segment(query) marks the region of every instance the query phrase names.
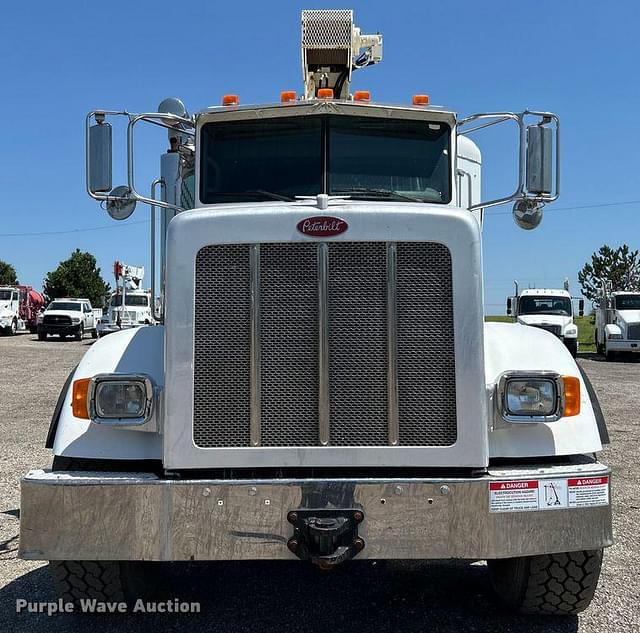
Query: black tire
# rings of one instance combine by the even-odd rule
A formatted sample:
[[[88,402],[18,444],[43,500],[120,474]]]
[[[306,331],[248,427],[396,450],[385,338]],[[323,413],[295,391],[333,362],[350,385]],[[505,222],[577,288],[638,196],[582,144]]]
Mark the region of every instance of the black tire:
[[[79,341],[83,339],[84,335],[84,329],[83,324],[80,324],[80,325],[77,331],[74,336],[76,338],[74,339]]]
[[[607,350],[605,349],[605,354],[604,354],[606,362],[611,362],[615,360],[617,355],[615,352]]]
[[[15,320],[13,320],[9,329],[9,334],[12,336],[16,335],[17,331],[17,321]]]
[[[80,600],[93,599],[102,602],[125,602],[132,605],[137,599],[147,599],[152,597],[156,587],[157,564],[148,562],[126,561],[49,561],[49,568],[56,593],[66,603],[72,603],[79,607]]]
[[[64,334],[60,334],[59,337],[61,341],[66,339],[66,335]]]
[[[46,332],[38,332],[37,336],[39,341],[43,341],[47,339],[47,336]]]
[[[98,333],[96,328],[94,328],[91,332],[92,339],[97,339],[98,337]]]
[[[488,561],[493,587],[502,602],[510,608],[526,614],[570,615],[579,613],[588,607],[594,595],[601,569],[603,553],[603,549],[593,550]]]
[[[571,354],[573,358],[577,357],[578,348],[577,339],[566,339],[565,344],[567,348]]]
[[[600,343],[599,344],[598,338],[597,329],[594,336],[597,354],[604,356],[605,350],[604,345]]]

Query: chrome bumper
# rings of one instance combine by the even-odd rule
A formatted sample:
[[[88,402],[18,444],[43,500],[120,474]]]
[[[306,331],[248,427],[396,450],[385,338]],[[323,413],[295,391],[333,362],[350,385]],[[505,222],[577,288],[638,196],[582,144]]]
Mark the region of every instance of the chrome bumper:
[[[119,560],[200,560],[295,559],[286,544],[293,532],[286,513],[299,508],[359,508],[365,516],[358,530],[366,545],[357,558],[381,559],[500,558],[601,548],[612,544],[611,512],[608,480],[606,505],[543,510],[490,512],[490,484],[505,482],[561,482],[570,478],[609,477],[609,469],[598,462],[566,466],[491,469],[488,474],[475,478],[392,479],[168,480],[147,474],[31,471],[21,482],[21,522],[19,556],[24,559]]]
[[[618,340],[614,339],[612,340],[607,340],[607,349],[611,351],[628,352],[640,352],[640,341],[622,340]]]

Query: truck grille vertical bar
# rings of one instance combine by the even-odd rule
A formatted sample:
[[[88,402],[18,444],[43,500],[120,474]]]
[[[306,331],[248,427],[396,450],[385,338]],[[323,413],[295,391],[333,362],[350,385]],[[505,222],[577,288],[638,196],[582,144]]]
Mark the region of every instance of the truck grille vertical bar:
[[[251,398],[250,409],[250,442],[252,446],[259,446],[261,442],[261,351],[260,328],[260,244],[253,244],[250,248],[250,285],[251,289],[250,308],[250,327],[251,331],[250,370],[251,374],[250,383],[250,394]]]
[[[388,243],[386,256],[387,272],[387,338],[388,350],[387,354],[388,370],[387,382],[388,398],[388,422],[389,444],[395,446],[399,444],[399,420],[398,397],[397,354],[397,314],[396,310],[397,302],[397,247],[395,243]]]
[[[318,350],[319,354],[318,359],[319,384],[318,389],[319,443],[324,446],[328,445],[330,440],[330,403],[329,380],[329,325],[328,286],[329,258],[328,247],[327,243],[320,243],[317,250],[318,264],[318,325],[319,343]]]

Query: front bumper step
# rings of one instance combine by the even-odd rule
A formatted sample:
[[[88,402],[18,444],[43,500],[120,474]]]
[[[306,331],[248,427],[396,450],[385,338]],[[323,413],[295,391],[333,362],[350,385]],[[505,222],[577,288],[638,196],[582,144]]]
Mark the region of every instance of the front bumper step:
[[[301,514],[319,517],[322,510],[332,510],[335,516],[351,518],[355,524],[345,529],[344,542],[335,537],[333,554],[341,547],[351,548],[349,556],[357,554],[358,559],[437,559],[446,558],[489,559],[596,549],[612,545],[609,468],[597,462],[571,465],[490,469],[488,474],[475,478],[321,479],[221,480],[167,480],[151,474],[129,473],[31,471],[21,482],[21,526],[19,556],[30,560],[219,560],[312,558],[332,554],[306,542],[307,554],[294,553],[291,542],[302,529]],[[601,482],[590,497],[586,488],[570,493],[575,482]],[[514,493],[495,491],[503,484]]]

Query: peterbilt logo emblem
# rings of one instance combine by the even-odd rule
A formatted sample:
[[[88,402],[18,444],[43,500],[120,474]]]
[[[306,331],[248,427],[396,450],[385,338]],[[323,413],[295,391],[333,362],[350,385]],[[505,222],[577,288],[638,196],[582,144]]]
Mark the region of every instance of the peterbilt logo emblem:
[[[339,218],[328,216],[313,216],[315,217],[306,218],[297,223],[297,230],[306,235],[316,237],[326,237],[335,236],[344,233],[348,228],[347,222]]]

